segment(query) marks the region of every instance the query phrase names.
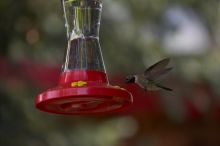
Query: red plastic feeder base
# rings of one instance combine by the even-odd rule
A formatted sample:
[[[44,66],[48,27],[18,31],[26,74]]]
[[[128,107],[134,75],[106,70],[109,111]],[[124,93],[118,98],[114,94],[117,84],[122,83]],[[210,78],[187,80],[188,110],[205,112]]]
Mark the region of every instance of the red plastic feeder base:
[[[132,97],[130,93],[124,89],[116,86],[112,86],[108,84],[107,78],[105,73],[97,71],[80,70],[72,71],[65,72],[61,74],[60,79],[59,86],[44,92],[37,96],[35,100],[35,104],[37,108],[43,111],[52,113],[61,114],[71,115],[76,114],[92,114],[107,113],[116,112],[121,110],[125,108],[132,103]]]

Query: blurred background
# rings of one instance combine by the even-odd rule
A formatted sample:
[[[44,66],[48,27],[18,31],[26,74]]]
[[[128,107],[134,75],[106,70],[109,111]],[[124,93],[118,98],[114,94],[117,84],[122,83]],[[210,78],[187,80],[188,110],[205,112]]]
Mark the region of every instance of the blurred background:
[[[0,0],[0,145],[11,146],[129,146],[220,146],[220,33],[220,2],[215,0],[204,1],[192,0],[181,0],[177,1],[169,0],[104,0],[100,34],[100,42],[107,71],[111,84],[124,86],[124,77],[129,74],[141,73],[150,65],[165,57],[170,57],[172,61],[170,65],[175,68],[162,82],[175,90],[171,93],[165,91],[157,92],[145,92],[135,85],[125,87],[134,94],[134,104],[122,113],[98,116],[65,116],[53,115],[36,110],[34,106],[34,98],[38,93],[56,85],[58,80],[66,45],[66,35],[60,0],[36,0],[20,0],[16,2],[12,0]]]

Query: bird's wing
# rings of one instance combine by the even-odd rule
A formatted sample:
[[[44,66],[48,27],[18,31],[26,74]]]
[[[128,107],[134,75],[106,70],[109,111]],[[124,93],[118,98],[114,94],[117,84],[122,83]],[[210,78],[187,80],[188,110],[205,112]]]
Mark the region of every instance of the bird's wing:
[[[170,59],[168,58],[166,58],[162,60],[149,67],[149,68],[145,70],[144,74],[146,79],[151,80],[153,80],[157,78],[162,75],[166,74],[167,73],[171,70],[173,69],[171,68],[165,68],[168,64],[170,61]]]

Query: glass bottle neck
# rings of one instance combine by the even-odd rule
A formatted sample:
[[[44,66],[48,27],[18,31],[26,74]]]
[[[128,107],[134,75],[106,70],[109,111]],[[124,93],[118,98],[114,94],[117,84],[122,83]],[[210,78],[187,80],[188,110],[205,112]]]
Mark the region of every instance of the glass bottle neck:
[[[64,14],[65,19],[66,23],[65,25],[67,30],[67,36],[68,40],[74,40],[72,39],[91,37],[98,38],[99,32],[101,15],[102,3],[100,0],[63,0]]]

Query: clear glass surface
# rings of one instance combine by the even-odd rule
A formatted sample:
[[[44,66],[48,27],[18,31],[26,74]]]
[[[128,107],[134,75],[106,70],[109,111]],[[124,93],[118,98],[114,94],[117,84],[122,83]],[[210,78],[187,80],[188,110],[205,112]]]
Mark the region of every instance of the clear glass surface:
[[[101,16],[102,4],[102,0],[62,0],[64,12],[65,24],[67,31],[67,35],[68,43],[66,52],[65,56],[65,60],[62,69],[64,71],[78,69],[76,70],[83,69],[105,71],[101,50],[99,43],[99,32]]]

